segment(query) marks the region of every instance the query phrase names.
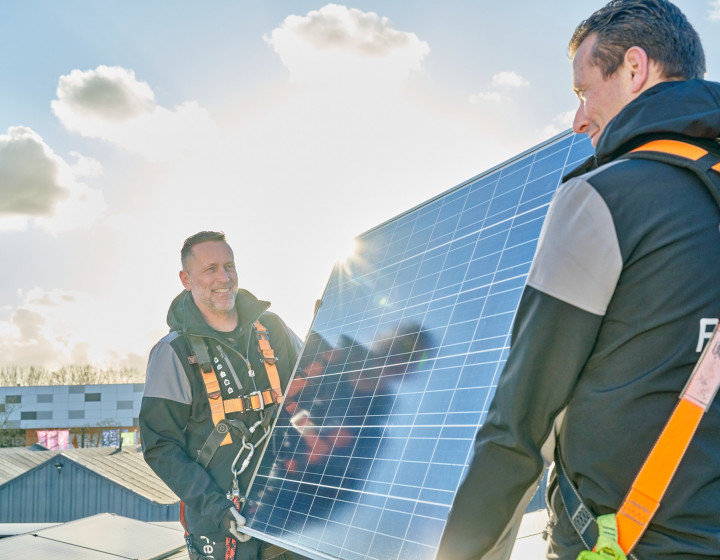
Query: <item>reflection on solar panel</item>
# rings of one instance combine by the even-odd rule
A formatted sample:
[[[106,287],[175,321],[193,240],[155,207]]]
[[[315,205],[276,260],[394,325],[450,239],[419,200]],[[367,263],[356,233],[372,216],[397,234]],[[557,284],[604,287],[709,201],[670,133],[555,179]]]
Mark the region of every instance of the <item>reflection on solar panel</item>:
[[[593,151],[588,141],[567,132],[358,237],[357,255],[337,267],[331,276],[290,387],[270,445],[259,466],[244,509],[252,534],[315,558],[423,560],[433,558],[457,487],[470,459],[474,435],[484,419],[508,351],[511,326],[550,199],[563,176]],[[543,502],[536,500],[534,509],[543,508]]]

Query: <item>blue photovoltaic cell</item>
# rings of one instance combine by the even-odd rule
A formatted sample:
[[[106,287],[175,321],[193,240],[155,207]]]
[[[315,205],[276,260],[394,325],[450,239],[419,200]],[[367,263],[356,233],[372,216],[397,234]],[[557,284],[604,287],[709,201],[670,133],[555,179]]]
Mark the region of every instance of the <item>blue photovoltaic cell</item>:
[[[360,236],[356,254],[333,270],[269,444],[257,470],[243,511],[252,534],[315,558],[424,560],[433,558],[456,491],[470,460],[474,435],[484,419],[509,349],[511,327],[550,199],[564,175],[592,153],[590,141],[568,132],[527,152]],[[537,495],[529,510],[541,509],[545,503]]]

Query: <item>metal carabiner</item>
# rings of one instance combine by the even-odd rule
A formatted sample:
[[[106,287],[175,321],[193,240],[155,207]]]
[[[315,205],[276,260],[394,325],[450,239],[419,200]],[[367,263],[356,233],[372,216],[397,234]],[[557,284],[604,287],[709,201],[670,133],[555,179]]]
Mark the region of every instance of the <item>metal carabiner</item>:
[[[270,431],[269,428],[264,425],[263,420],[259,420],[248,429],[250,436],[260,427],[263,429],[263,435],[253,444],[248,441],[248,437],[243,432],[241,446],[231,466],[231,471],[233,475],[233,485],[232,490],[227,494],[230,500],[234,496],[239,498],[241,502],[245,499],[239,496],[239,485],[237,480],[238,476],[246,470],[250,463],[256,448],[267,438]],[[247,455],[238,469],[235,468],[244,451],[247,451]]]
[[[242,445],[235,458],[231,466],[231,471],[235,477],[242,473],[248,466],[252,457],[254,454],[255,446],[247,441],[246,438],[243,437]],[[247,457],[243,461],[239,469],[236,470],[236,466],[244,450],[248,451]]]

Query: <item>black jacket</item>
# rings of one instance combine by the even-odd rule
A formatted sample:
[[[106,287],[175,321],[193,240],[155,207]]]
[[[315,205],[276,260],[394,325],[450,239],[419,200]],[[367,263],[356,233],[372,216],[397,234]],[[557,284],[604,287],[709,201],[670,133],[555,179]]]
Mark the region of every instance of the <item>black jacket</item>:
[[[720,133],[720,84],[695,80],[658,84],[631,102],[609,123],[599,141],[595,155],[561,185],[550,207],[514,323],[510,353],[486,421],[478,433],[474,458],[453,505],[438,556],[442,559],[483,558],[497,543],[504,531],[522,514],[547,461],[553,459],[553,440],[556,429],[558,452],[583,499],[597,516],[616,511],[673,409],[720,310],[720,211],[700,179],[685,169],[653,161],[621,158],[627,151],[653,138],[675,138],[704,143],[715,152],[714,140]],[[649,529],[635,550],[638,558],[720,558],[720,406],[716,400],[707,413]],[[574,559],[583,548],[556,493],[551,502],[558,519],[550,544],[551,557]]]
[[[232,444],[220,447],[205,471],[196,461],[198,452],[214,427],[205,387],[199,367],[190,356],[194,354],[186,337],[191,336],[201,337],[208,348],[211,359],[225,365],[224,370],[234,369],[242,387],[238,387],[232,375],[218,377],[224,399],[248,394],[254,390],[244,358],[248,358],[256,376],[257,390],[269,389],[269,381],[260,355],[252,325],[258,319],[269,332],[270,343],[278,360],[276,364],[284,393],[298,355],[301,342],[277,315],[265,311],[270,303],[258,300],[247,291],[239,290],[236,302],[239,315],[239,329],[235,331],[238,339],[232,340],[207,326],[189,291],[185,291],[175,298],[168,313],[169,334],[157,343],[150,353],[139,420],[142,445],[145,459],[154,471],[185,503],[185,514],[189,532],[196,534],[217,533],[223,513],[233,505],[225,495],[232,485],[231,465],[240,447],[240,441],[235,439]],[[258,412],[228,413],[227,418],[241,420],[249,427],[260,418]],[[261,452],[258,448],[251,463],[239,480],[241,493],[245,490]]]

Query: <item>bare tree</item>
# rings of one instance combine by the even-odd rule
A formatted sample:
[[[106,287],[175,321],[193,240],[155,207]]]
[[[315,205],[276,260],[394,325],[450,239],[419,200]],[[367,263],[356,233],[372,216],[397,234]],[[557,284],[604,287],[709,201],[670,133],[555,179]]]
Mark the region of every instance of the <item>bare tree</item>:
[[[25,430],[9,427],[10,420],[9,419],[13,412],[22,406],[18,403],[2,403],[0,406],[0,447],[8,447],[21,446],[25,445]]]
[[[99,447],[103,445],[103,433],[110,430],[117,432],[117,437],[120,438],[120,427],[115,419],[106,419],[98,422],[92,426],[86,426],[72,429],[71,432],[76,434],[78,447]],[[113,445],[120,445],[118,443]]]
[[[73,365],[63,366],[55,370],[49,370],[43,367],[11,365],[7,366],[0,366],[0,386],[10,387],[15,386],[77,385],[123,383],[144,383],[144,374],[135,369],[129,368],[119,368],[99,369],[89,365]]]
[[[11,414],[21,406],[19,403],[0,403],[0,429],[7,429],[7,428]]]

